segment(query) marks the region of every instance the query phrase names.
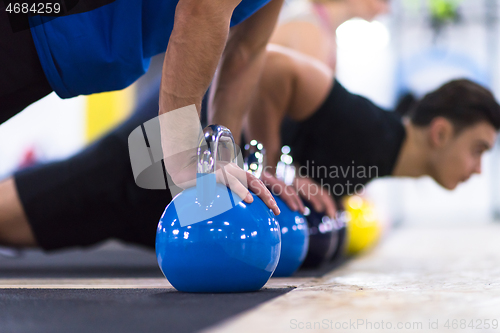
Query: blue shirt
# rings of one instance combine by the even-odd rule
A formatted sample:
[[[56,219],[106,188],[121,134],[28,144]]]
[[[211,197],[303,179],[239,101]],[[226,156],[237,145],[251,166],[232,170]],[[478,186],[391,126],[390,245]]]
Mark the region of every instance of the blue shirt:
[[[31,31],[41,64],[50,85],[61,98],[68,98],[84,94],[123,89],[132,83],[147,71],[152,56],[165,52],[173,27],[176,6],[179,0],[116,0],[109,4],[87,12],[54,18],[35,16],[30,18]],[[243,0],[235,10],[231,19],[231,26],[239,24],[271,0]]]

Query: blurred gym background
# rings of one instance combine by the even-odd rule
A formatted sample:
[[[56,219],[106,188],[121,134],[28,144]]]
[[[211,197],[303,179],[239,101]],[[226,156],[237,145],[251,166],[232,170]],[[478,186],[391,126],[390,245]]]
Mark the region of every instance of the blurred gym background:
[[[407,93],[412,93],[419,97],[450,79],[464,77],[480,82],[493,90],[500,100],[500,54],[499,50],[500,40],[499,26],[500,0],[391,0],[392,12],[370,23],[357,19],[346,22],[337,30],[338,48],[337,78],[350,90],[370,98],[384,108],[394,108],[400,97]],[[68,157],[103,134],[107,130],[126,118],[161,66],[162,57],[158,56],[153,61],[148,75],[126,90],[62,100],[53,93],[30,107],[0,127],[0,180],[18,168],[55,159]],[[409,180],[405,179],[380,179],[373,182],[367,187],[367,195],[375,204],[380,213],[394,225],[419,226],[478,225],[500,220],[500,147],[496,148],[484,158],[483,175],[476,176],[453,192],[443,190],[430,179]]]

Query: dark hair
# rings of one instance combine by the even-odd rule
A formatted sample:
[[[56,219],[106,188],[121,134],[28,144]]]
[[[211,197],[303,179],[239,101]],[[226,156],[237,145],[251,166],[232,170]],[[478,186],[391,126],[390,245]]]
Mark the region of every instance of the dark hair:
[[[428,126],[435,117],[444,117],[452,122],[457,132],[484,120],[489,123],[498,131],[500,128],[500,106],[495,99],[494,95],[487,89],[478,84],[466,79],[452,80],[438,89],[426,95],[410,109],[409,116],[413,124],[419,126]]]
[[[417,100],[413,93],[409,92],[408,92],[400,96],[396,105],[397,105],[394,111],[401,116],[407,116],[413,108],[417,103]]]

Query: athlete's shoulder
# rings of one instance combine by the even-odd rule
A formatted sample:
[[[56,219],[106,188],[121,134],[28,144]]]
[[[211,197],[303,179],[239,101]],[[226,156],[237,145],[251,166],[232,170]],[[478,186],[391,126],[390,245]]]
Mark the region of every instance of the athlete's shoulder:
[[[316,14],[312,5],[309,0],[290,0],[285,2],[279,18],[279,24],[283,24],[295,22],[307,22],[307,23],[319,26],[320,25],[320,21]]]

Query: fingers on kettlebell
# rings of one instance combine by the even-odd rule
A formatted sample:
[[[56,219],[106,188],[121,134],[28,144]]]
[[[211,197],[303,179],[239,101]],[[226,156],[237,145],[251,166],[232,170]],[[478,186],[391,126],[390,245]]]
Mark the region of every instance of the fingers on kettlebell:
[[[305,206],[304,204],[297,193],[294,196],[297,202],[298,207],[298,211],[303,214],[305,213]]]
[[[294,195],[287,192],[285,192],[285,194],[280,197],[282,198],[285,203],[292,211],[296,211],[299,210],[299,206],[297,201]]]
[[[324,212],[325,208],[323,204],[323,203],[319,197],[315,196],[310,196],[312,197],[308,198],[313,206],[314,210],[318,212]]]
[[[240,180],[231,174],[226,172],[225,176],[226,182],[226,186],[228,186],[231,190],[232,191],[240,197],[246,202],[249,203],[253,202],[253,197],[250,193],[246,186],[244,186]]]
[[[324,202],[325,208],[326,206],[326,211],[327,215],[331,218],[335,218],[336,212],[337,210],[334,202],[333,199],[328,196],[326,196]]]
[[[296,189],[292,186],[287,186],[285,190],[285,193],[289,196],[290,196],[294,203],[294,211],[299,211],[300,213],[304,213],[305,208],[303,203]]]
[[[262,199],[267,206],[271,209],[275,215],[279,215],[280,211],[274,198],[271,193],[261,180],[250,174],[248,174],[247,178],[249,187],[258,197]]]

